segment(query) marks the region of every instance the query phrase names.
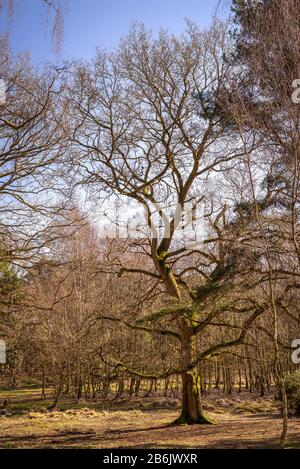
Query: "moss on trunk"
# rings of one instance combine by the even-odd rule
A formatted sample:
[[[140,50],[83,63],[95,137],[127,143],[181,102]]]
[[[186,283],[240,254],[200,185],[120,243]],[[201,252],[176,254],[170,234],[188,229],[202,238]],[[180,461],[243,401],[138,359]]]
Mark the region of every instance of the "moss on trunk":
[[[188,424],[186,425],[201,424],[213,424],[214,422],[208,417],[204,414],[201,402],[200,377],[196,370],[188,372],[182,374],[182,408],[180,416],[172,423],[175,425]]]
[[[214,424],[212,420],[205,416],[203,410],[201,402],[201,393],[200,378],[198,370],[194,369],[182,373],[182,406],[181,415],[172,424],[186,424],[190,425],[195,424]],[[181,318],[180,323],[182,350],[181,348],[181,359],[183,368],[189,367],[195,354],[195,336],[193,330],[193,316],[189,318]]]

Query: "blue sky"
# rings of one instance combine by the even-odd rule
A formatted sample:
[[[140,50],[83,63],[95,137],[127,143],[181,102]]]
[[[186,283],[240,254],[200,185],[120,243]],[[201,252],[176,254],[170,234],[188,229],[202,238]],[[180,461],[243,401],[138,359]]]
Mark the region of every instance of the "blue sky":
[[[131,22],[135,20],[144,22],[146,26],[156,32],[163,26],[173,32],[181,32],[184,28],[184,18],[191,18],[200,25],[208,26],[220,0],[69,0],[69,8],[65,16],[65,26],[64,39],[60,53],[56,55],[52,50],[49,36],[47,32],[45,14],[41,0],[15,0],[15,11],[13,19],[8,23],[3,14],[0,19],[0,28],[2,32],[8,30],[12,47],[16,51],[29,51],[33,62],[37,63],[50,61],[55,62],[65,59],[80,58],[88,58],[92,56],[97,46],[109,49],[114,47],[118,42],[121,36],[127,32]]]

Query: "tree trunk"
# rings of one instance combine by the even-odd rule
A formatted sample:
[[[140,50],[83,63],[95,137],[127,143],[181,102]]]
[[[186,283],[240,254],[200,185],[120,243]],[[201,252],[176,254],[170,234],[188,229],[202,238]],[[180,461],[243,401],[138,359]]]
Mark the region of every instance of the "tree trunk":
[[[139,396],[139,392],[141,383],[141,379],[139,378],[136,379],[135,388],[135,396],[137,397]]]
[[[45,373],[45,368],[43,363],[42,365],[42,386],[41,399],[46,399],[45,386],[45,380],[46,382]]]
[[[282,408],[283,418],[282,431],[280,439],[280,447],[284,449],[287,438],[288,426],[288,403],[285,385],[284,379],[283,376],[280,380],[280,388],[282,396]]]
[[[201,399],[200,377],[197,369],[195,369],[181,373],[182,381],[182,407],[181,414],[178,419],[175,420],[174,424],[186,424],[190,425],[195,424],[213,424],[212,420],[205,416],[202,408]],[[182,319],[180,324],[182,343],[182,364],[183,368],[189,366],[193,358],[195,350],[195,337],[193,334],[193,328],[189,319]]]
[[[64,379],[63,370],[63,365],[61,365],[58,385],[55,391],[55,395],[53,403],[47,408],[52,411],[57,409],[58,403],[62,393],[63,387],[63,377]]]
[[[181,414],[177,420],[175,420],[174,424],[186,424],[190,425],[197,424],[212,424],[214,422],[204,415],[201,402],[200,377],[197,371],[193,369],[193,371],[182,373],[182,407]]]

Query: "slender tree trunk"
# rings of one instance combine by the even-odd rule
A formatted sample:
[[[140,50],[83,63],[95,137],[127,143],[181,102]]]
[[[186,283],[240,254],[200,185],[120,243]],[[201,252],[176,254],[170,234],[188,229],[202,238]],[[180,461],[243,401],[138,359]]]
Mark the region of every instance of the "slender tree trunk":
[[[238,379],[239,377],[238,381],[239,387],[238,392],[241,393],[242,389],[242,375],[239,361],[238,364]]]
[[[244,361],[244,366],[245,382],[245,389],[248,390],[249,388],[248,374],[247,371],[246,361]]]
[[[212,369],[211,365],[209,365],[208,372],[208,390],[207,394],[210,394],[212,387]]]
[[[164,397],[167,397],[168,393],[169,383],[170,382],[168,377],[165,381]]]
[[[131,398],[134,392],[135,382],[135,377],[131,377],[130,380],[129,390],[128,391],[129,399]]]
[[[287,438],[288,426],[288,403],[285,385],[284,378],[280,378],[280,387],[282,398],[282,408],[283,418],[282,431],[280,439],[280,447],[284,449],[286,442]]]
[[[48,407],[48,410],[56,410],[58,405],[59,400],[61,396],[63,388],[63,377],[64,379],[63,372],[63,366],[62,364],[60,370],[58,386],[56,390],[54,400],[52,404]]]
[[[216,357],[215,363],[214,361],[215,373],[215,389],[219,389],[220,381],[220,366],[219,361]]]
[[[42,365],[42,386],[41,399],[46,399],[45,386],[45,380],[46,382],[45,373],[45,368],[43,363]]]
[[[149,388],[145,394],[144,393],[144,397],[148,397],[152,394],[153,394],[154,381],[156,380],[151,380],[150,383]]]
[[[136,398],[137,397],[139,396],[139,392],[141,384],[141,380],[142,379],[138,378],[136,380],[135,386],[135,390],[134,390]]]

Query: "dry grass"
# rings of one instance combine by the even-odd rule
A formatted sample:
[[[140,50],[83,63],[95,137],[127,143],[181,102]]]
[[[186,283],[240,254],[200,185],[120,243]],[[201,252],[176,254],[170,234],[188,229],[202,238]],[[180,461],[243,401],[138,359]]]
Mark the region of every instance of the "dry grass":
[[[271,395],[262,398],[244,393],[226,397],[215,394],[204,400],[207,413],[218,423],[213,426],[189,426],[171,427],[167,425],[179,415],[179,400],[156,397],[149,399],[138,399],[133,402],[118,402],[109,410],[101,410],[101,403],[77,403],[65,400],[61,405],[63,411],[50,412],[45,409],[49,402],[40,401],[40,391],[35,389],[32,393],[19,391],[1,392],[0,399],[9,397],[12,405],[12,415],[0,415],[0,448],[270,448],[277,447],[282,423]],[[288,447],[300,447],[300,419],[294,419],[289,421],[289,432]]]
[[[24,416],[0,417],[0,448],[7,448],[152,448],[234,448],[277,447],[281,424],[281,419],[262,415],[247,414],[237,415],[229,413],[217,414],[210,414],[218,424],[214,426],[192,426],[169,427],[166,425],[179,414],[175,411],[126,411],[98,412],[87,408],[78,410],[70,410],[63,412],[30,412]],[[289,446],[300,448],[300,419],[290,421],[289,430]]]

